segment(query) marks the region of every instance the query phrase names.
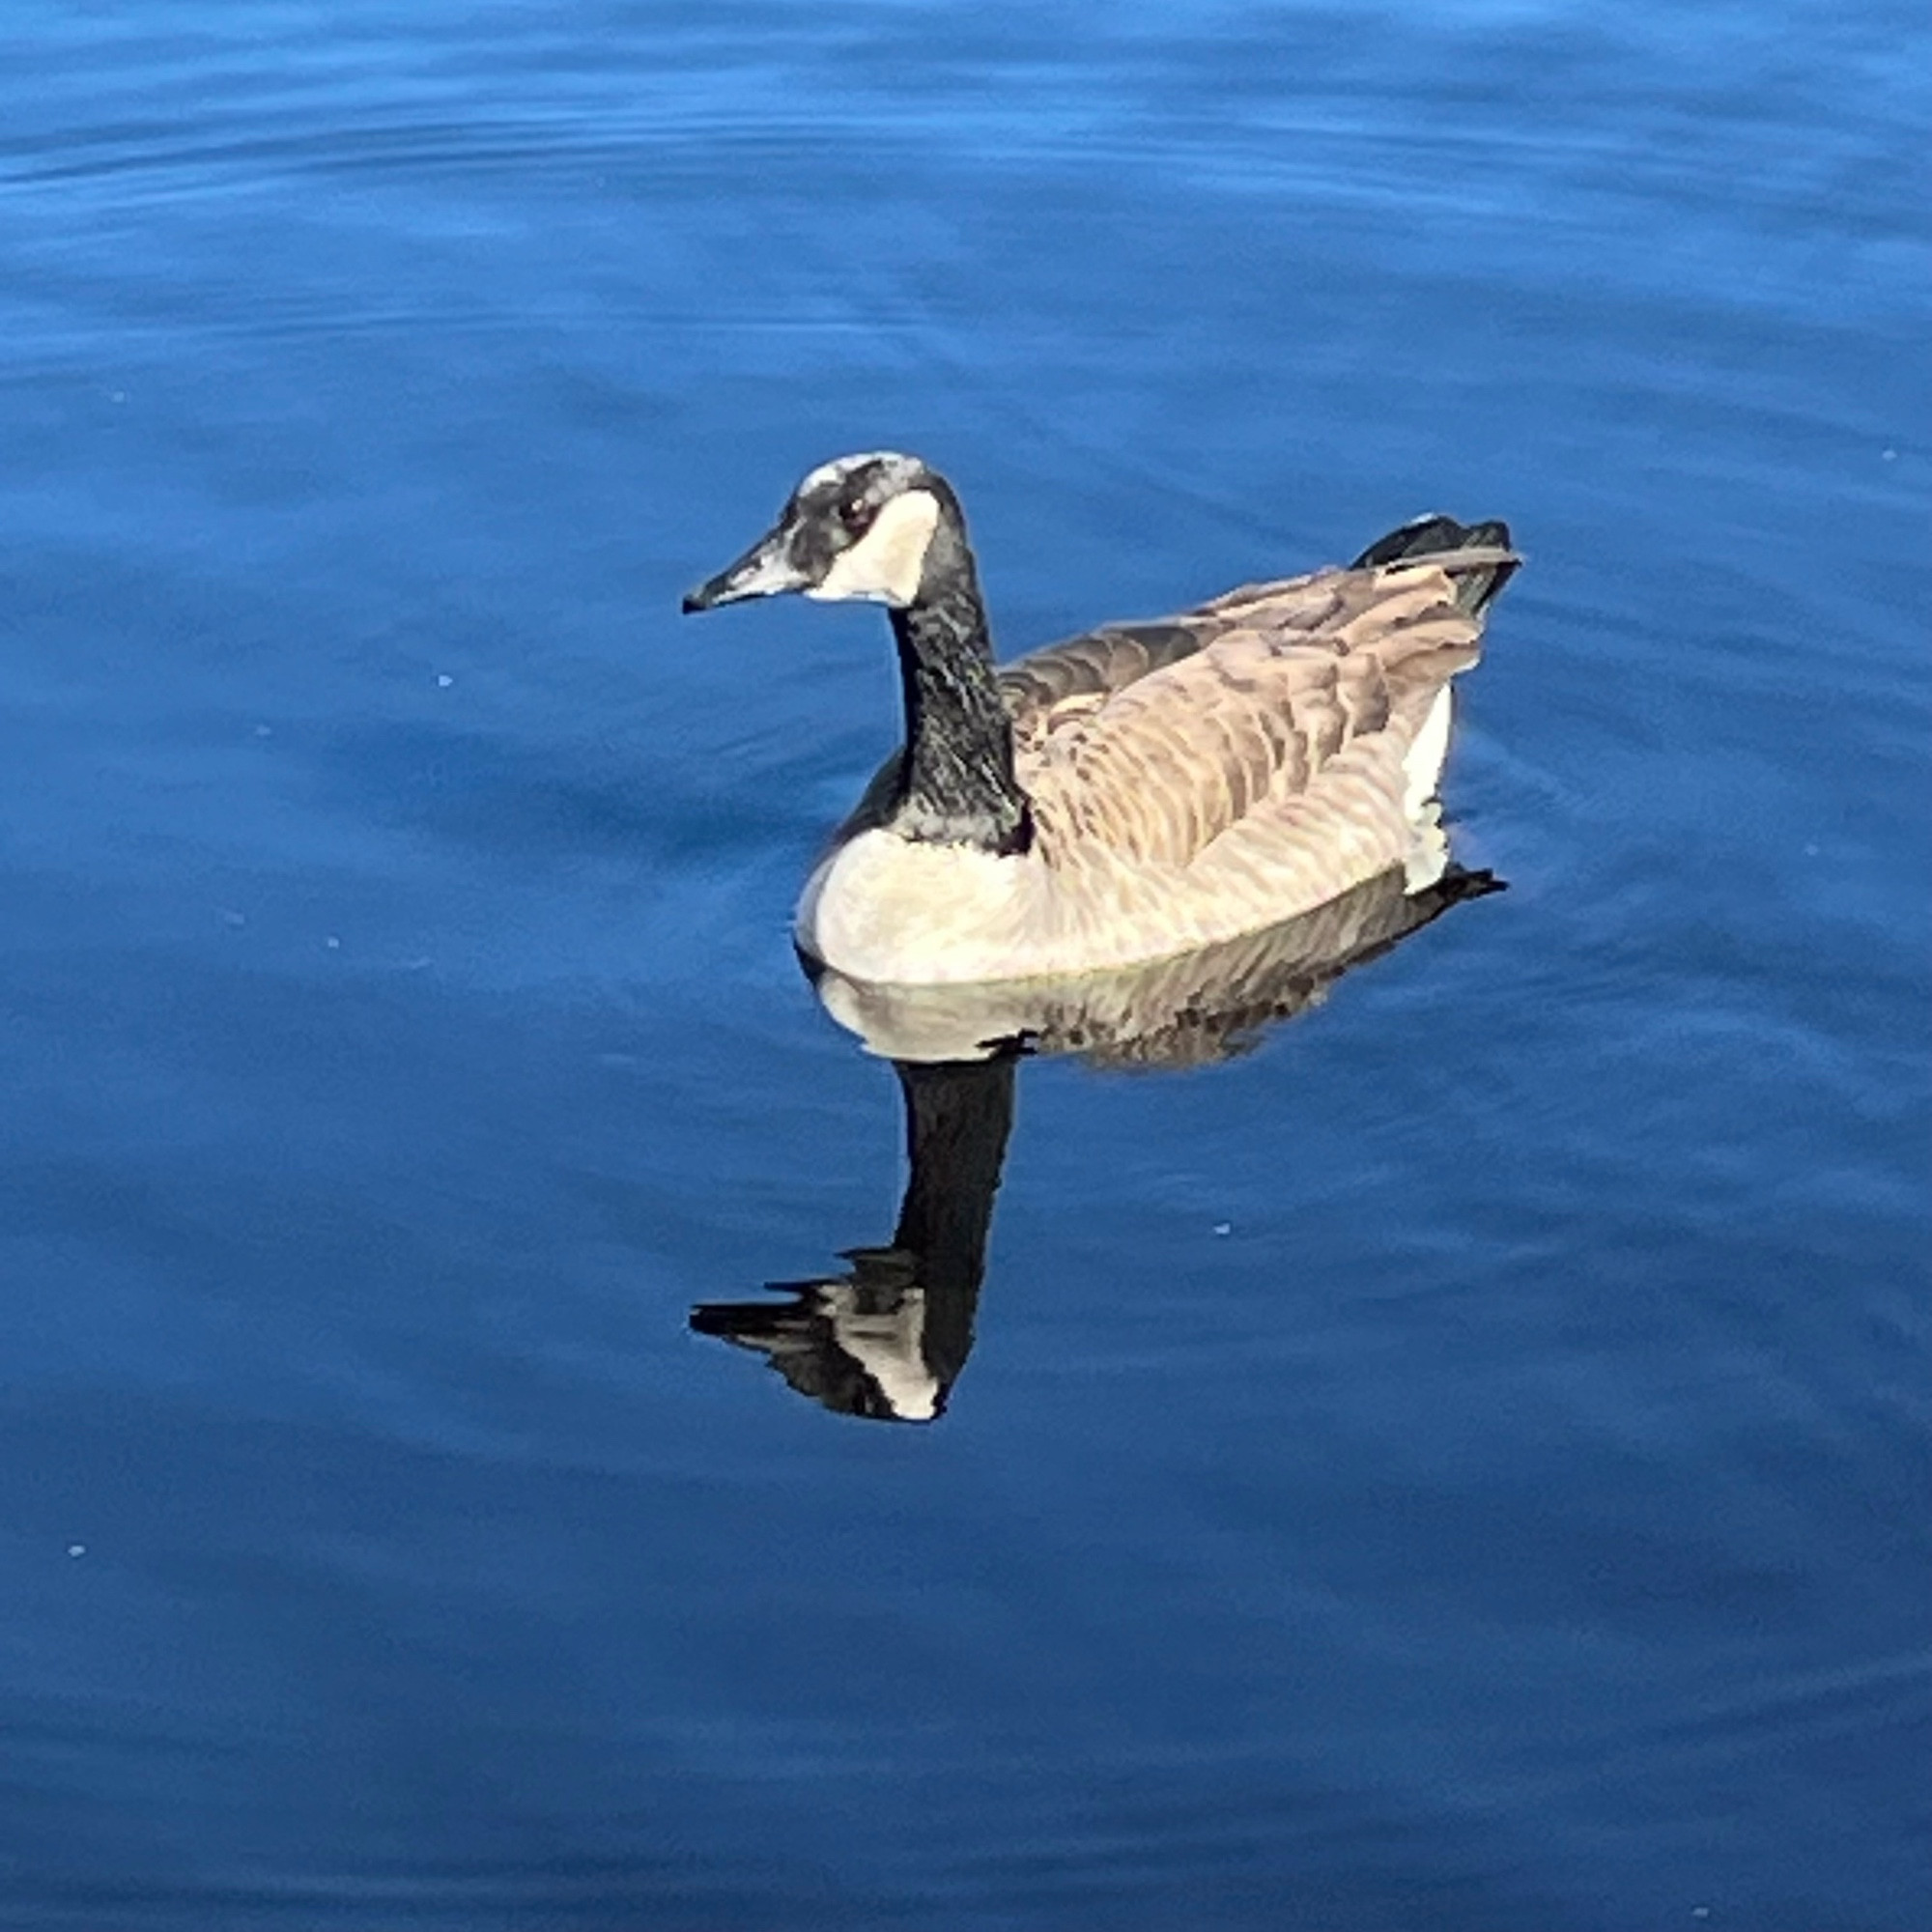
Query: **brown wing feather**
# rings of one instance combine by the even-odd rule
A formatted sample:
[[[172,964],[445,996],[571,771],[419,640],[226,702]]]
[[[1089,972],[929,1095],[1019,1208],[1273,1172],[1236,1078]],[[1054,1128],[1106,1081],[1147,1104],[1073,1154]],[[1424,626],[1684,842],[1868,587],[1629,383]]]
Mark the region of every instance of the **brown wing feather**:
[[[998,681],[1021,746],[1037,742],[1059,721],[1091,711],[1116,693],[1146,676],[1197,652],[1213,632],[1183,617],[1111,625],[1041,649],[1000,668]]]
[[[1302,797],[1343,747],[1384,731],[1405,751],[1443,682],[1477,660],[1481,621],[1456,606],[1453,555],[1397,568],[1334,571],[1238,589],[1159,626],[1122,627],[1055,647],[1010,667],[1002,679],[1013,704],[1022,777],[1053,843],[1092,841],[1133,860],[1183,866],[1251,814]],[[1190,650],[1163,635],[1156,665],[1140,633],[1182,632]]]

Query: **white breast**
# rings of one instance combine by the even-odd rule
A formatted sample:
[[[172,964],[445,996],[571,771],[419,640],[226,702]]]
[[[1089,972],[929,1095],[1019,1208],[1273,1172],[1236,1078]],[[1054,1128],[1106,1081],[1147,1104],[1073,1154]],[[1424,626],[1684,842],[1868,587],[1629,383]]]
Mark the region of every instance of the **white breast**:
[[[854,979],[878,982],[958,982],[1002,978],[1013,972],[1037,885],[1037,867],[1024,856],[1000,857],[969,847],[909,840],[882,828],[862,832],[827,858],[808,883],[796,915],[795,931],[799,946],[818,960]]]

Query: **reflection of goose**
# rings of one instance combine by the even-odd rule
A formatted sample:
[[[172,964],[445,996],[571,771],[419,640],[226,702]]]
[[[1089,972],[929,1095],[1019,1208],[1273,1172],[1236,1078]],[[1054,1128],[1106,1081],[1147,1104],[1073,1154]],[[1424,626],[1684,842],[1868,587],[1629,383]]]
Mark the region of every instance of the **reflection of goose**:
[[[850,979],[921,985],[1113,969],[1265,929],[1398,867],[1431,866],[1439,836],[1433,802],[1450,733],[1450,679],[1476,663],[1484,611],[1517,565],[1505,526],[1426,518],[1377,542],[1349,568],[1244,587],[1159,622],[1111,625],[995,670],[974,558],[952,486],[919,459],[888,452],[839,459],[806,476],[768,535],[685,600],[687,611],[785,591],[889,605],[901,668],[906,736],[806,887],[795,931],[802,951]]]
[[[897,1069],[905,1103],[910,1176],[891,1246],[848,1250],[849,1275],[772,1286],[790,1294],[789,1302],[706,1304],[693,1312],[693,1328],[762,1350],[795,1389],[840,1412],[915,1421],[934,1420],[970,1350],[988,1229],[1012,1117],[1014,1062],[1010,1054],[968,1065],[901,1065]]]
[[[1074,1053],[1102,1065],[1179,1066],[1206,1064],[1245,1050],[1263,1027],[1316,1006],[1342,972],[1387,950],[1462,900],[1499,889],[1490,874],[1450,870],[1435,885],[1411,894],[1397,871],[1273,931],[1132,971],[979,987],[877,988],[823,972],[817,985],[829,1009],[876,1051],[895,1057],[905,1102],[910,1177],[891,1245],[848,1251],[847,1274],[775,1286],[786,1300],[702,1304],[692,1313],[693,1328],[762,1352],[795,1389],[840,1412],[916,1422],[935,1419],[971,1349],[989,1224],[1012,1117],[1017,1050]]]

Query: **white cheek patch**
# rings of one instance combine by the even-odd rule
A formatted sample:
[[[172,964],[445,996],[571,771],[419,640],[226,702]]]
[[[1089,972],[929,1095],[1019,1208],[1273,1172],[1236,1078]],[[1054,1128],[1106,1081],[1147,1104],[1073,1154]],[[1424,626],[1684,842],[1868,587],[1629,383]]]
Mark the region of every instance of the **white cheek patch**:
[[[929,492],[912,489],[885,504],[866,536],[837,558],[821,582],[805,590],[806,597],[820,601],[869,600],[902,607],[914,601],[918,591],[924,558],[939,519],[939,502]]]

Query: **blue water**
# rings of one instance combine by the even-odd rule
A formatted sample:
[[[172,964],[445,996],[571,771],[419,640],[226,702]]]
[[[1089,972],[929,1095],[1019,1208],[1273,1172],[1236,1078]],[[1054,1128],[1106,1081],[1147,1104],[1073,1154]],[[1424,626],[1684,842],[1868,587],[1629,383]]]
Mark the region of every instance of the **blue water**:
[[[0,26],[0,1010],[5,1393],[0,1408],[0,1923],[16,1928],[1300,1927],[1321,1932],[1913,1932],[1932,1921],[1932,1437],[1927,995],[1932,25],[1909,5],[1309,7],[521,4],[13,4]],[[922,451],[959,486],[1006,650],[1347,554],[1417,510],[1508,517],[1530,562],[1497,609],[1447,780],[1462,860],[1506,877],[1224,1065],[1127,1077],[1054,1057],[1022,1064],[970,1356],[930,1428],[836,1415],[687,1319],[891,1237],[904,1171],[896,1078],[817,1011],[785,938],[796,883],[894,733],[895,677],[876,613],[789,604],[684,623],[675,596],[752,539],[809,465],[881,443]]]

